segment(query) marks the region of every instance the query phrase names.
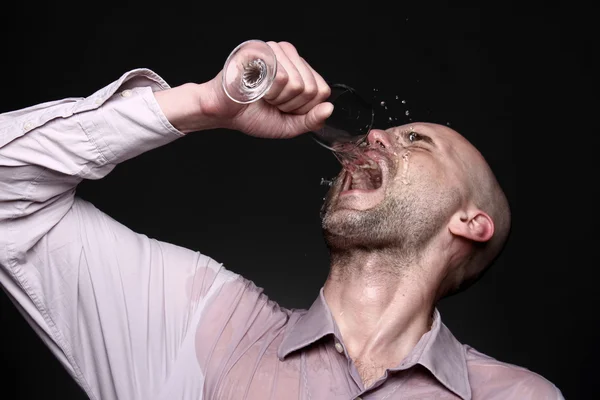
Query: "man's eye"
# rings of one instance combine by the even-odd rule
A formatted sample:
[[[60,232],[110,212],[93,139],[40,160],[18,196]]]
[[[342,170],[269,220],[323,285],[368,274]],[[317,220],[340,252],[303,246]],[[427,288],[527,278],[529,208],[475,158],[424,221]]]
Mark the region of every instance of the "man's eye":
[[[412,142],[413,142],[420,139],[420,137],[418,133],[414,132],[410,132],[408,136],[409,141]]]

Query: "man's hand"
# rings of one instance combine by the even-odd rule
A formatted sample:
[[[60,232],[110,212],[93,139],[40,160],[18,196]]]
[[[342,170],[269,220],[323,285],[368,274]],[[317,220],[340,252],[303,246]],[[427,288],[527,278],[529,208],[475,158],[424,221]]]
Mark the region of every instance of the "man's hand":
[[[175,127],[185,133],[207,129],[224,128],[237,130],[253,136],[268,138],[290,138],[320,128],[333,111],[333,105],[324,101],[330,96],[330,89],[324,80],[297,52],[294,46],[286,42],[267,42],[274,51],[278,60],[277,73],[273,85],[261,100],[245,105],[236,103],[227,97],[221,85],[222,71],[213,79],[203,84],[187,84],[168,90],[155,93],[158,102],[166,116]]]

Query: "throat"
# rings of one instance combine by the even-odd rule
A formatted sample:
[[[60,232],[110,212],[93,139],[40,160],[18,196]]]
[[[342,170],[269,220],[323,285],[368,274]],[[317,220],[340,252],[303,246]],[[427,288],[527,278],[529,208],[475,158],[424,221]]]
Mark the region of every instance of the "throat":
[[[375,273],[381,265],[382,260],[363,259],[360,270],[338,276],[334,273],[336,264],[332,265],[332,273],[325,284],[324,293],[328,306],[344,340],[345,347],[354,362],[366,386],[372,384],[384,374],[386,369],[394,368],[411,352],[424,334],[431,329],[432,318],[434,310],[433,296],[427,283],[428,279],[421,274],[412,277],[411,267],[396,275]]]

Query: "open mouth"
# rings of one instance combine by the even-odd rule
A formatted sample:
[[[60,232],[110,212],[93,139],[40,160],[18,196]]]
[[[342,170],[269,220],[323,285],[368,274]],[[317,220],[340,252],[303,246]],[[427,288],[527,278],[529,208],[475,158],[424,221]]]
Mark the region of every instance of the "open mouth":
[[[379,189],[382,184],[382,172],[381,168],[377,162],[370,158],[365,156],[358,160],[345,166],[346,170],[347,170],[346,179],[344,183],[343,191],[354,190],[359,190],[370,191]]]

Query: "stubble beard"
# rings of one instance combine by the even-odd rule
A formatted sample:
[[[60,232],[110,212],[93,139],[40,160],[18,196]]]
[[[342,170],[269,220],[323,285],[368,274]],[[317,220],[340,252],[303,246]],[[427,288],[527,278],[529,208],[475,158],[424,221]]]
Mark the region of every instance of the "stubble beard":
[[[333,256],[337,253],[346,253],[355,249],[363,251],[370,249],[382,251],[391,251],[408,259],[417,256],[431,241],[448,219],[448,201],[454,200],[449,198],[440,198],[428,199],[415,195],[414,191],[403,190],[400,194],[387,193],[384,201],[374,208],[367,210],[337,210],[334,204],[325,204],[322,222],[322,229],[327,246]]]

